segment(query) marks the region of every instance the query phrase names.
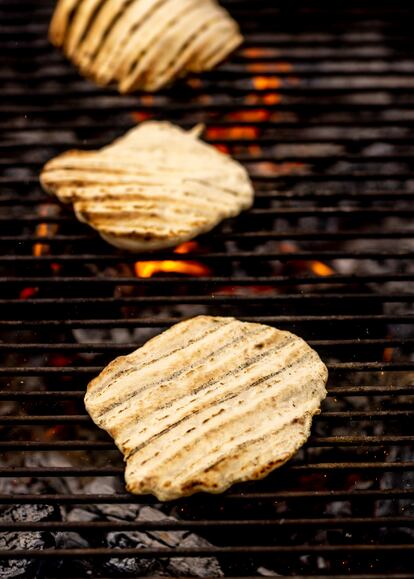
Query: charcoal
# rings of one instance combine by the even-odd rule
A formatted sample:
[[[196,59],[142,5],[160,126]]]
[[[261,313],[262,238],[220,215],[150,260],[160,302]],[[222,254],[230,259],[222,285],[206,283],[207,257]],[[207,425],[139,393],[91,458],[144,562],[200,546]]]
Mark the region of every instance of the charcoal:
[[[56,575],[53,575],[53,578],[68,577],[98,577],[98,570],[100,563],[92,558],[87,559],[78,557],[75,557],[68,560],[64,559],[57,562]],[[56,534],[56,548],[61,549],[81,549],[90,548],[90,543],[78,533],[74,532],[64,532]]]
[[[0,549],[13,551],[18,550],[41,550],[55,546],[54,536],[48,531],[25,532],[11,531],[0,533]],[[4,523],[25,522],[38,522],[56,520],[58,519],[58,512],[56,508],[52,506],[40,505],[17,505],[7,509],[0,514],[0,521]],[[0,560],[0,577],[3,579],[20,578],[29,579],[33,577],[38,577],[43,566],[43,561],[35,559],[10,559],[8,560]]]
[[[119,558],[113,557],[104,566],[109,573],[114,572],[127,576],[155,574],[162,575],[167,574],[164,562],[160,560],[152,559],[142,559],[137,557],[125,558]],[[107,535],[107,546],[112,549],[135,548],[141,548],[150,547],[157,548],[161,545],[155,541],[150,541],[146,534],[137,532],[114,532]]]
[[[121,570],[126,574],[152,574],[156,573],[166,575],[190,575],[200,577],[221,577],[223,573],[216,558],[212,557],[200,557],[198,558],[173,558],[160,560],[135,558],[123,559],[113,558],[108,563],[108,570]],[[155,549],[178,548],[195,548],[212,546],[209,542],[195,534],[184,531],[156,531],[152,532],[116,532],[108,534],[107,538],[108,546],[112,548],[151,548]],[[174,521],[174,517],[168,517],[157,509],[145,505],[140,510],[137,520],[146,521],[158,521],[165,520]]]

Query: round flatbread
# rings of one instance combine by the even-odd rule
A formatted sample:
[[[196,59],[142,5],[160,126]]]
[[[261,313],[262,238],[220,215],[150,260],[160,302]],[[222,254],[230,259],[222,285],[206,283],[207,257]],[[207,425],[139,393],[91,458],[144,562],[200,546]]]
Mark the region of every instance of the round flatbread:
[[[108,432],[124,455],[127,464],[125,475],[128,490],[136,494],[151,493],[161,500],[174,499],[200,491],[222,492],[234,483],[261,478],[287,461],[308,438],[312,420],[326,394],[327,369],[315,351],[302,339],[291,333],[260,324],[242,322],[230,317],[199,316],[173,326],[128,356],[118,358],[108,365],[98,377],[89,384],[85,398],[86,409],[96,424]]]
[[[212,229],[223,219],[236,216],[253,204],[253,188],[246,171],[240,164],[198,139],[199,129],[188,132],[168,123],[156,122],[146,122],[133,129],[112,144],[98,151],[69,151],[53,159],[46,164],[40,176],[41,183],[45,190],[56,195],[63,202],[72,202],[77,217],[98,231],[103,238],[114,246],[136,252],[173,247]]]
[[[116,83],[120,92],[130,92],[138,89],[151,92],[160,89],[175,79],[188,73],[208,70],[226,58],[243,40],[237,24],[215,0],[59,0],[50,25],[49,38],[54,45],[62,48],[69,59],[80,69],[81,73],[102,85]]]

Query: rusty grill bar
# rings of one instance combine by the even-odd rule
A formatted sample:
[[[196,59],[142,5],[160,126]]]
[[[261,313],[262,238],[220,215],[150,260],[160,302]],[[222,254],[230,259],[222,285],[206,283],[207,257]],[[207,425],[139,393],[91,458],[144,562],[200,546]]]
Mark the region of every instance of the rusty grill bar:
[[[26,576],[73,577],[132,577],[119,562],[214,557],[226,576],[346,577],[351,579],[414,578],[413,325],[414,278],[413,173],[414,133],[414,45],[412,39],[413,8],[405,3],[361,0],[335,6],[325,1],[286,4],[275,0],[222,0],[246,33],[246,45],[216,70],[153,95],[120,96],[83,80],[47,41],[47,27],[53,6],[50,0],[0,1],[0,49],[8,55],[1,66],[0,125],[3,137],[0,152],[0,560],[31,561]],[[287,328],[301,335],[320,352],[330,370],[329,395],[308,442],[293,460],[262,482],[237,486],[221,496],[195,496],[162,508],[173,519],[133,520],[103,516],[102,506],[118,508],[157,504],[153,497],[133,497],[122,490],[122,463],[113,443],[93,426],[82,405],[85,384],[115,356],[127,353],[169,325],[197,313],[228,315]],[[195,250],[179,254],[169,251],[136,257],[112,249],[73,218],[72,213],[41,192],[37,176],[44,162],[64,149],[100,147],[144,118],[168,119],[187,128],[201,121],[207,125],[205,138],[246,165],[257,191],[254,209],[199,239]],[[189,547],[184,544],[131,547],[130,543],[108,544],[111,533],[194,532],[210,542]],[[198,263],[205,271],[200,277],[163,272],[151,277],[138,277],[135,261]],[[49,505],[55,511],[51,520],[3,519],[7,509]],[[6,548],[9,534],[48,536],[42,549]],[[114,480],[113,492],[90,491],[86,476],[97,482]],[[77,533],[85,543],[60,544],[55,538],[64,533]],[[82,519],[87,507],[101,516]]]

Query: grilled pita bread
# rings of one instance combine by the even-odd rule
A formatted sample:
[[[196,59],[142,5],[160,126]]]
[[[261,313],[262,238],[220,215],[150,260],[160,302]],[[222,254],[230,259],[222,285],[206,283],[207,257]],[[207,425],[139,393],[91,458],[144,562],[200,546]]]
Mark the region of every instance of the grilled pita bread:
[[[64,203],[72,202],[77,217],[98,231],[106,241],[120,248],[138,252],[175,246],[211,229],[224,219],[235,216],[252,205],[254,191],[244,168],[235,161],[198,139],[199,128],[186,132],[168,123],[156,122],[146,122],[133,129],[112,144],[97,151],[69,151],[49,161],[43,169],[40,179],[45,190],[56,195]]]
[[[192,72],[199,72],[211,69],[241,44],[242,38],[237,24],[215,0],[59,0],[52,19],[49,32],[50,41],[56,46],[62,48],[68,58],[80,69],[81,73],[102,85],[117,83],[120,92],[125,93],[136,90],[155,91],[170,83],[176,78]]]
[[[308,438],[312,420],[326,394],[327,369],[315,351],[294,334],[258,324],[241,322],[233,318],[199,316],[173,326],[128,356],[117,358],[95,379],[89,384],[85,398],[86,409],[95,423],[109,433],[124,456],[127,464],[125,475],[128,491],[139,494],[152,493],[160,500],[171,500],[200,491],[222,492],[234,483],[261,478],[287,461]]]

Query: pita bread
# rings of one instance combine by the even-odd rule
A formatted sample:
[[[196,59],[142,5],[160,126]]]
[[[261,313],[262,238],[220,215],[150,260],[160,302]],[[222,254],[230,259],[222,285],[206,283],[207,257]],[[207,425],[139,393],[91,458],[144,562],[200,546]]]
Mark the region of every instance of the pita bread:
[[[56,195],[64,203],[72,202],[77,217],[98,231],[105,240],[117,247],[137,252],[175,246],[213,228],[223,219],[235,216],[253,204],[253,188],[245,170],[240,164],[198,139],[199,126],[189,133],[168,123],[156,122],[146,122],[133,129],[112,144],[97,151],[69,151],[53,159],[46,164],[40,176],[41,183],[45,190]]]
[[[127,464],[125,475],[128,491],[139,494],[152,493],[160,500],[171,500],[200,491],[222,492],[234,483],[261,478],[287,461],[308,438],[312,420],[326,394],[327,369],[315,351],[296,335],[260,324],[240,322],[234,318],[199,316],[178,324],[154,338],[130,355],[115,359],[89,384],[85,398],[86,409],[95,423],[109,433],[124,456]]]
[[[66,55],[80,70],[82,74],[103,85],[116,83],[120,92],[125,93],[137,90],[156,91],[179,77],[192,72],[200,72],[214,67],[240,45],[242,38],[237,24],[215,0],[59,0],[52,19],[49,31],[50,41],[56,46],[62,48]]]

